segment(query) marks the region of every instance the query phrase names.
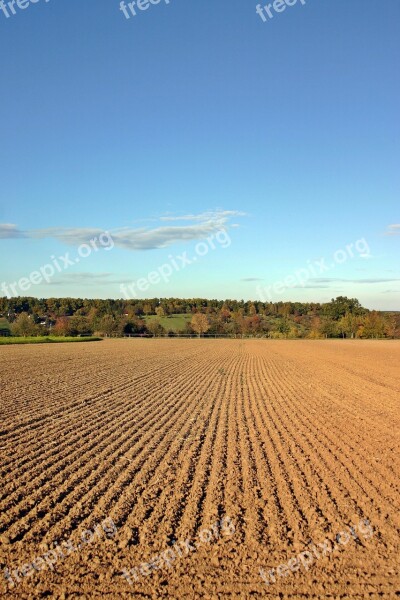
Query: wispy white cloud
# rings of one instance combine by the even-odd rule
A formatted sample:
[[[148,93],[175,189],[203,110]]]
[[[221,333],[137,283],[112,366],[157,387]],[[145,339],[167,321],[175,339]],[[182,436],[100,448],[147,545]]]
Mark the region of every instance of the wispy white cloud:
[[[400,279],[396,278],[373,278],[355,279],[333,278],[317,278],[309,280],[312,282],[323,283],[337,283],[337,282],[341,283],[362,284],[369,284],[388,283],[399,282]]]
[[[38,229],[27,231],[25,236],[34,239],[45,239],[52,238],[69,245],[78,245],[86,243],[105,232],[103,230],[96,228],[61,228],[49,227],[51,228]]]
[[[400,235],[400,224],[389,224],[385,233],[386,236],[395,236]]]
[[[103,273],[83,272],[76,273],[67,273],[63,275],[63,278],[70,280],[78,281],[83,280],[103,280],[108,278],[112,276],[112,273],[107,272]]]
[[[226,229],[230,227],[229,219],[245,215],[237,211],[229,211],[217,210],[205,212],[197,215],[171,216],[161,217],[159,221],[172,223],[151,228],[147,227],[134,228],[130,227],[125,227],[108,231],[113,239],[115,246],[132,251],[159,249],[167,247],[177,243],[203,239],[212,234],[222,229]],[[0,224],[0,238],[55,239],[67,245],[79,246],[104,233],[101,228],[72,228],[54,227],[24,231],[19,230],[15,225]],[[175,220],[178,224],[172,224]],[[185,224],[179,224],[182,220]]]
[[[302,286],[293,286],[296,288],[315,289],[329,289],[330,287],[329,285],[319,284],[306,284]]]
[[[22,238],[26,237],[24,233],[25,232],[20,231],[15,224],[0,224],[0,239],[15,239]]]
[[[160,221],[168,221],[172,222],[185,221],[216,221],[221,220],[225,221],[231,217],[235,216],[236,217],[245,216],[246,213],[239,211],[215,210],[213,211],[208,211],[201,213],[197,215],[190,214],[184,215],[167,215],[160,217]]]
[[[124,279],[112,279],[113,273],[107,273],[79,272],[77,273],[68,273],[62,274],[59,278],[51,280],[47,285],[68,286],[75,283],[80,285],[104,285],[125,283]]]

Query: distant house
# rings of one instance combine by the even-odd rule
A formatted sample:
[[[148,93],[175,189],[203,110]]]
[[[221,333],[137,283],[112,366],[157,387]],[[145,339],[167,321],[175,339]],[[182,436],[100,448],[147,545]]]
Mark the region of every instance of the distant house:
[[[55,323],[55,321],[48,316],[47,315],[39,316],[39,314],[37,318],[39,324],[45,326],[54,325]]]

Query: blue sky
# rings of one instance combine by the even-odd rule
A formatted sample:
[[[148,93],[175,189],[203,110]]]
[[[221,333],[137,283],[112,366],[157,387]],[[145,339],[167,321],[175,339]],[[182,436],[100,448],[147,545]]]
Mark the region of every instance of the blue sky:
[[[184,253],[195,260],[138,293],[138,297],[166,296],[258,299],[260,287],[269,289],[270,299],[327,301],[338,294],[358,297],[369,308],[400,309],[399,118],[400,3],[396,0],[386,0],[384,4],[371,0],[308,0],[262,21],[252,0],[163,0],[126,20],[117,0],[39,0],[7,18],[0,8],[1,83],[0,162],[0,283],[11,284],[68,253],[73,263],[20,293],[36,296],[122,297],[120,285],[139,281]],[[79,246],[106,231],[113,237],[113,248],[102,247],[76,262]],[[322,273],[310,274],[304,284],[278,284],[321,258],[330,268]],[[217,242],[199,257],[197,243],[225,228],[230,244]],[[360,250],[338,262],[333,256],[358,240]]]

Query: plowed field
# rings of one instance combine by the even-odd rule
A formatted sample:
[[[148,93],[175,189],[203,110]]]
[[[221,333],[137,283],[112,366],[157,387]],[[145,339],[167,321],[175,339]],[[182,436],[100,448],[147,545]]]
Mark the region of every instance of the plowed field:
[[[399,569],[400,343],[386,341],[314,341],[134,339],[105,341],[93,344],[67,344],[0,348],[0,392],[1,396],[0,595],[9,598],[293,598],[394,598],[400,595]]]

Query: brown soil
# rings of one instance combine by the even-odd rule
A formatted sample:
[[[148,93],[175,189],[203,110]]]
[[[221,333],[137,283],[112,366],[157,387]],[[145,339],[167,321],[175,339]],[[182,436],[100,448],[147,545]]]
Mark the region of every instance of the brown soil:
[[[0,507],[0,596],[7,598],[216,598],[283,598],[292,599],[395,598],[400,596],[399,566],[400,342],[378,341],[160,340],[116,340],[99,343],[0,347],[0,387],[2,419],[0,426],[1,478]],[[314,559],[308,570],[302,567],[265,584],[259,574],[275,568],[327,538],[337,549]],[[147,576],[148,565],[131,585],[121,574],[171,548],[173,539],[182,544],[168,570],[165,560]],[[28,568],[35,559],[49,553],[56,542],[65,550],[53,568]],[[367,518],[374,529],[372,537],[358,531],[345,546],[334,542],[337,533],[356,529]],[[97,527],[98,535],[91,543],[83,543],[83,531]],[[99,523],[111,518],[118,531],[101,530]],[[13,585],[4,577],[4,568],[14,569]],[[236,528],[230,529],[220,523],[228,515]],[[75,550],[66,552],[66,539],[73,540]],[[187,538],[193,550],[184,549]],[[20,574],[25,563],[27,576]]]

